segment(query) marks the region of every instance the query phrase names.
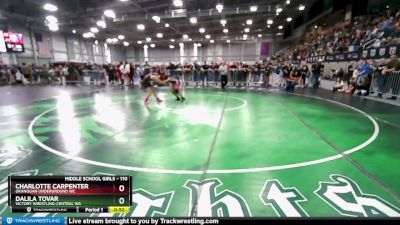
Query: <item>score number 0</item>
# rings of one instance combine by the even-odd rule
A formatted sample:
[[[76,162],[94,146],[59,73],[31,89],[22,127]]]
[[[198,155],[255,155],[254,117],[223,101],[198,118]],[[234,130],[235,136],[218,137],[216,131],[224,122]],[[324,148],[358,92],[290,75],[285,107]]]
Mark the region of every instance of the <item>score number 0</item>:
[[[120,205],[123,205],[125,202],[125,198],[124,197],[120,197],[118,201]],[[125,186],[123,185],[119,185],[118,189],[120,193],[121,192],[124,192],[125,190]]]

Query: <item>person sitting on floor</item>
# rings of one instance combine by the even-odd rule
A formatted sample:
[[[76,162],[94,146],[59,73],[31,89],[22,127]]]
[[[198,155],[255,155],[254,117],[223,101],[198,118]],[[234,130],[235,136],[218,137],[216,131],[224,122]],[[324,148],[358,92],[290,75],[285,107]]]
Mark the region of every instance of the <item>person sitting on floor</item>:
[[[350,80],[348,82],[348,87],[346,88],[339,89],[338,92],[348,94],[352,94],[354,93],[356,89],[355,80],[354,78],[350,78]]]
[[[344,83],[341,77],[337,77],[336,80],[336,81],[333,88],[333,92],[337,91],[341,89],[343,89],[344,85]]]

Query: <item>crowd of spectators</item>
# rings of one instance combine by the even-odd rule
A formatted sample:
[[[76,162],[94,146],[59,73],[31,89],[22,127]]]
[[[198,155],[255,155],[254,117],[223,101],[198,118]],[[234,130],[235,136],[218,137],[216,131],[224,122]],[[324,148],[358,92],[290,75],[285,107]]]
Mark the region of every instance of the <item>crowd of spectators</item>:
[[[355,52],[364,47],[367,48],[376,48],[400,44],[400,10],[393,10],[391,11],[386,11],[376,15],[361,16],[356,18],[352,21],[348,20],[339,23],[334,26],[323,29],[319,28],[319,30],[315,29],[306,37],[304,42],[301,43],[282,50],[276,53],[272,58],[284,61],[302,59],[309,57],[321,55],[341,53],[351,52]]]
[[[352,22],[345,21],[334,26],[309,35],[303,43],[289,47],[277,53],[267,61],[248,64],[244,62],[211,62],[195,63],[149,65],[146,61],[145,65],[137,65],[133,63],[123,62],[103,65],[95,64],[83,64],[71,63],[44,65],[27,64],[23,63],[19,66],[11,66],[0,64],[0,84],[22,84],[26,85],[39,84],[78,84],[85,81],[84,77],[89,77],[90,83],[101,85],[134,85],[134,79],[141,79],[148,74],[153,73],[164,74],[171,77],[176,77],[187,85],[191,83],[198,85],[220,85],[225,89],[225,85],[240,86],[246,86],[252,84],[256,84],[266,88],[273,86],[282,87],[288,91],[293,91],[296,86],[303,88],[308,86],[315,88],[319,87],[321,76],[324,70],[324,64],[320,61],[310,65],[305,63],[304,58],[312,56],[357,51],[361,48],[375,48],[400,44],[400,11],[396,10],[391,13],[385,12],[375,16],[365,16],[357,18]],[[346,71],[342,68],[332,74],[336,81],[333,87],[333,91],[352,94],[369,95],[371,83],[375,81],[378,87],[378,98],[391,89],[393,100],[398,95],[400,84],[393,83],[388,76],[381,76],[400,69],[400,63],[394,54],[390,60],[383,59],[377,60],[364,60],[357,62],[350,62]],[[372,75],[375,71],[380,74],[372,81]]]

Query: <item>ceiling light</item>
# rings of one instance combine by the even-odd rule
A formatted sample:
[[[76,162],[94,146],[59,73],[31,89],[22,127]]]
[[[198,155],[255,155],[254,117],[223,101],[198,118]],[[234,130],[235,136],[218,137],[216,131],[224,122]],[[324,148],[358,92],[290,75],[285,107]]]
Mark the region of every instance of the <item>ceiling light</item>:
[[[106,28],[106,25],[105,21],[101,20],[99,20],[98,22],[97,20],[97,24],[96,22],[97,26],[104,28]]]
[[[276,13],[278,13],[278,14],[282,12],[283,10],[283,9],[279,7],[279,8],[276,9]]]
[[[288,5],[292,2],[290,0],[286,0],[286,4]]]
[[[227,29],[223,29],[223,33],[228,33],[229,30]]]
[[[305,7],[304,5],[300,5],[298,9],[301,11],[302,11],[306,8]]]
[[[45,10],[53,12],[58,10],[58,7],[55,5],[48,3],[46,3],[43,7]]]
[[[59,29],[58,24],[54,23],[50,23],[48,27],[49,27],[49,30],[54,31],[60,30]]]
[[[112,43],[112,39],[111,38],[107,38],[106,41],[107,43],[111,44]]]
[[[174,6],[178,7],[182,7],[183,5],[183,4],[182,0],[174,0]]]
[[[175,42],[175,40],[174,39],[170,39],[171,42]]]
[[[246,20],[246,24],[248,25],[252,25],[253,21],[250,19],[248,20]]]
[[[143,42],[139,40],[140,41],[137,41],[138,44],[142,44]]]
[[[118,35],[118,39],[123,40],[125,39],[125,36],[123,35]]]
[[[162,19],[158,16],[153,16],[152,18],[156,23],[160,23],[160,19]]]
[[[182,0],[174,0],[173,2],[174,6],[178,7],[182,7],[183,5],[183,4]]]
[[[245,32],[247,33],[251,30],[249,28],[245,28],[244,31]]]
[[[138,24],[137,27],[138,30],[144,30],[145,28],[146,27],[142,24]]]
[[[210,39],[211,36],[209,35],[205,35],[206,40],[207,39]]]
[[[72,29],[72,33],[74,33],[75,35],[76,31],[75,28],[73,31]]]
[[[224,7],[222,3],[218,3],[216,6],[217,11],[220,13],[221,13]]]
[[[214,43],[214,40],[210,40],[210,43]]]
[[[283,26],[281,25],[277,27],[279,28],[277,29],[283,29]]]
[[[291,22],[292,20],[291,16],[290,18],[289,16],[286,20],[288,21],[286,22]]]
[[[99,31],[99,29],[95,27],[91,27],[90,30],[90,32],[94,33],[98,33]]]
[[[46,21],[49,23],[57,23],[58,21],[58,20],[55,16],[49,15],[50,16],[46,16]]]
[[[169,45],[169,48],[172,49],[174,48],[174,45]]]
[[[267,28],[270,28],[272,26],[268,25],[267,24]]]
[[[316,25],[313,27],[316,29],[319,27]]]
[[[123,44],[125,47],[129,46],[129,42],[125,41],[124,40]]]
[[[112,43],[114,44],[118,43],[118,39],[116,38],[112,38]]]
[[[190,41],[192,41],[192,38],[187,39]]]
[[[203,45],[200,43],[198,43],[197,46],[200,47]]]
[[[228,43],[232,42],[230,40],[226,40],[227,44]]]
[[[257,6],[250,6],[250,11],[252,12],[256,12],[257,10]]]
[[[283,35],[283,33],[277,33],[277,36],[279,36]]]
[[[167,23],[166,22],[165,27],[169,27],[169,24]]]
[[[158,33],[156,34],[157,38],[162,38],[163,36],[163,34],[162,33]]]
[[[220,20],[220,22],[224,27],[226,25],[227,21],[225,19],[221,19],[223,20]]]
[[[205,33],[205,28],[200,28],[199,31],[201,33]]]
[[[190,19],[190,23],[195,24],[197,23],[197,18],[195,17],[191,17]]]
[[[151,37],[147,37],[146,40],[146,42],[151,42],[152,38],[151,40]]]
[[[258,37],[261,38],[262,36],[262,34],[258,34]]]
[[[113,20],[116,16],[113,10],[105,10],[104,13],[105,16],[111,18],[113,18]]]
[[[94,38],[95,34],[94,36],[94,33],[90,32],[87,32],[83,34],[83,37],[86,38]]]
[[[186,34],[184,34],[183,37],[183,39],[188,39],[190,37]]]
[[[155,44],[153,43],[154,44],[150,44],[151,49],[152,48],[155,48]]]
[[[267,22],[268,26],[269,25],[273,24],[273,20],[272,19],[268,19]]]

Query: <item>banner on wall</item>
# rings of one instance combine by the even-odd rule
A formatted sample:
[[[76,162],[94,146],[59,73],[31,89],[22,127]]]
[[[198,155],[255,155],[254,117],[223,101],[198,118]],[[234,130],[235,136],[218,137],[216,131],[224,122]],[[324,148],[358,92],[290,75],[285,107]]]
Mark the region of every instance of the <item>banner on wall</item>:
[[[371,59],[390,58],[391,55],[396,55],[400,56],[400,45],[392,45],[394,46],[390,46],[379,48],[374,48],[363,50],[358,52],[354,52],[334,54],[321,55],[308,57],[306,59],[307,63],[314,63],[319,61],[326,62],[330,62],[353,61],[357,61],[363,59],[363,60],[367,59]]]
[[[270,55],[270,43],[268,42],[262,42],[260,46],[260,57],[261,59],[265,59],[269,57]]]
[[[43,56],[51,56],[51,49],[50,40],[48,36],[44,34],[39,33],[35,33],[34,35],[36,42],[38,51],[38,55]]]

